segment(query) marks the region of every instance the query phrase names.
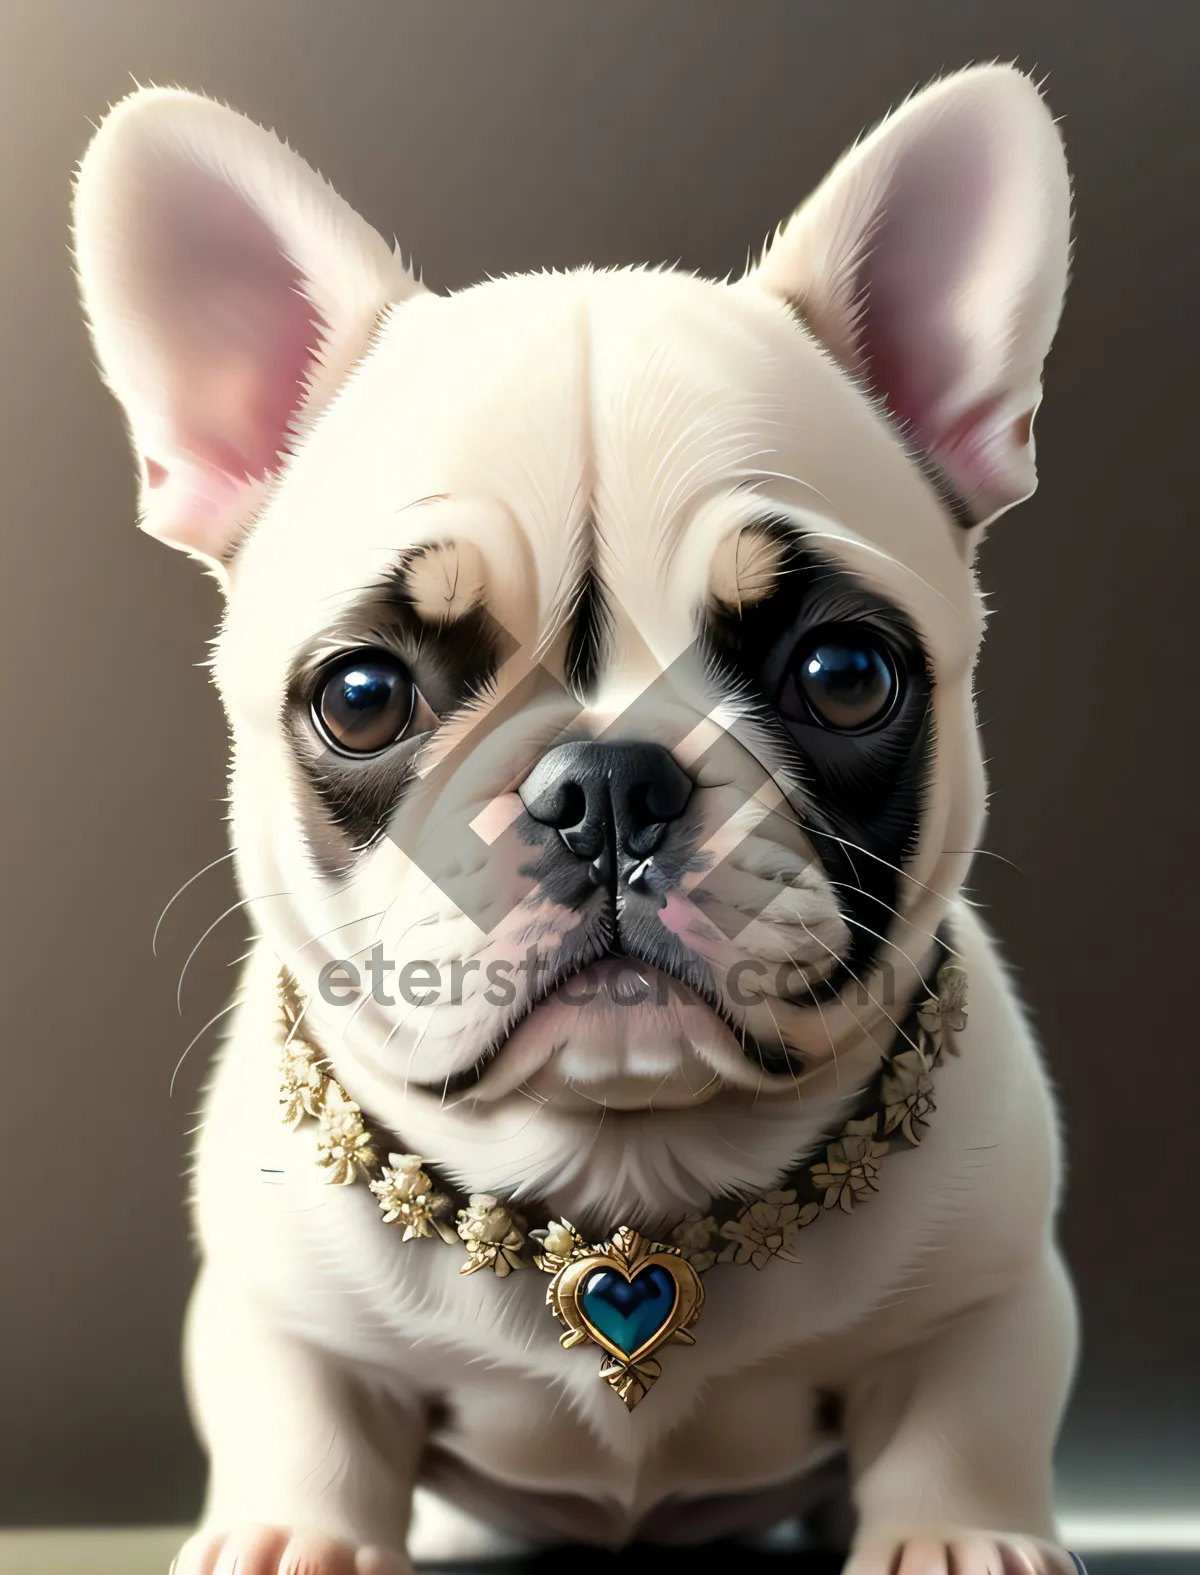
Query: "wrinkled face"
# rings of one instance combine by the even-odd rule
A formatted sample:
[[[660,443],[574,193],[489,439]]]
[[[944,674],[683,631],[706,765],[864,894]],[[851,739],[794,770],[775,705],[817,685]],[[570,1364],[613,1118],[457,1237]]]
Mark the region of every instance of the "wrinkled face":
[[[705,1104],[792,1115],[804,1079],[834,1055],[847,1015],[879,1022],[906,952],[920,963],[973,840],[981,803],[969,673],[981,622],[959,527],[887,426],[784,309],[761,294],[669,275],[632,273],[521,279],[409,304],[390,316],[369,359],[308,442],[236,565],[216,670],[235,730],[234,823],[247,893],[287,892],[257,906],[256,921],[302,980],[321,1044],[399,1092],[405,1133],[423,1101],[469,1124],[482,1104],[525,1124],[541,1102],[585,1121],[653,1110],[665,1122]]]
[[[1033,488],[1031,420],[1066,275],[1068,187],[1057,131],[1030,81],[1003,67],[954,76],[914,99],[848,155],[737,285],[652,270],[522,276],[435,298],[294,154],[228,110],[181,92],[140,91],[110,114],[82,165],[76,201],[76,249],[97,352],[127,412],[142,471],[145,528],[213,564],[229,597],[215,668],[234,731],[233,826],[241,880],[260,933],[263,978],[286,966],[306,997],[306,1029],[371,1116],[470,1190],[549,1198],[583,1225],[616,1210],[635,1224],[777,1176],[875,1069],[928,961],[979,830],[983,781],[969,684],[982,621],[971,565],[979,525]]]

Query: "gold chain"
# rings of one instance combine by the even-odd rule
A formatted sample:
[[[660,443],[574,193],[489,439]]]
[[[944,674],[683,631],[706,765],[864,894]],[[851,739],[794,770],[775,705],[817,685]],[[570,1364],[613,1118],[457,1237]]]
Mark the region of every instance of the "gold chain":
[[[936,990],[916,1009],[914,1033],[899,1035],[875,1082],[876,1097],[865,1113],[848,1120],[818,1155],[785,1178],[788,1183],[738,1207],[729,1219],[689,1212],[667,1235],[667,1244],[702,1274],[718,1262],[762,1268],[773,1258],[798,1263],[798,1234],[829,1209],[850,1212],[877,1192],[882,1159],[895,1147],[920,1144],[920,1129],[933,1111],[933,1074],[946,1053],[958,1054],[955,1037],[966,1024],[966,970],[956,962],[944,962],[936,975]],[[347,1186],[364,1179],[380,1208],[383,1222],[400,1230],[402,1242],[435,1237],[464,1249],[463,1275],[489,1267],[499,1277],[532,1265],[554,1274],[584,1243],[567,1221],[554,1221],[532,1232],[521,1214],[490,1194],[472,1194],[462,1207],[430,1177],[420,1156],[389,1151],[385,1160],[361,1110],[329,1069],[328,1061],[301,1029],[303,1010],[294,984],[285,969],[279,976],[279,1000],[284,1032],[280,1103],[284,1122],[293,1129],[308,1119],[318,1124],[317,1161],[329,1185]]]

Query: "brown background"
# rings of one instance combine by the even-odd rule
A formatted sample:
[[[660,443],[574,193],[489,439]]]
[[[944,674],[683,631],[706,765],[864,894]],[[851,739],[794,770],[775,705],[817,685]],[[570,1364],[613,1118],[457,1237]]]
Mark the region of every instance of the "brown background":
[[[1200,547],[1194,517],[1197,11],[1178,0],[1005,0],[839,0],[425,0],[3,0],[0,4],[0,504],[4,868],[0,1517],[14,1523],[167,1519],[194,1512],[201,1477],[177,1382],[177,1330],[191,1270],[183,1212],[185,1153],[211,1032],[167,1088],[182,1049],[224,1001],[241,938],[235,913],[207,941],[189,971],[177,1017],[176,975],[203,929],[234,900],[225,865],[199,879],[166,918],[156,961],[149,943],[158,912],[182,880],[223,852],[224,723],[201,666],[219,598],[195,566],[133,532],[133,484],[117,411],[95,378],[74,301],[65,237],[69,174],[101,110],[136,78],[201,88],[282,129],[368,218],[414,253],[435,288],[529,266],[669,259],[723,275],[791,208],[861,127],[937,70],[999,55],[1046,73],[1077,177],[1078,264],[1039,427],[1042,489],[988,544],[982,568],[995,608],[980,689],[995,794],[988,847],[973,881],[1037,1014],[1062,1096],[1073,1161],[1064,1234],[1086,1309],[1087,1362],[1062,1453],[1065,1501],[1105,1509],[1185,1505],[1200,1471],[1195,1145],[1200,1088],[1195,1030],[1195,738]]]

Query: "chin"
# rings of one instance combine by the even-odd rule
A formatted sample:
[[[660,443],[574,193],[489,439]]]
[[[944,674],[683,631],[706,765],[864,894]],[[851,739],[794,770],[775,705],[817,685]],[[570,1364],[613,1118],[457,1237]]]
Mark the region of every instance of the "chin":
[[[838,1093],[823,1086],[825,1066],[805,1075],[790,1067],[770,1071],[715,1009],[652,967],[620,958],[594,962],[533,1006],[505,1038],[452,1086],[397,1089],[396,1122],[409,1142],[432,1154],[464,1190],[535,1202],[589,1230],[615,1213],[643,1230],[701,1206],[717,1191],[751,1195],[787,1166],[837,1105]],[[363,1096],[382,1102],[374,1085]]]

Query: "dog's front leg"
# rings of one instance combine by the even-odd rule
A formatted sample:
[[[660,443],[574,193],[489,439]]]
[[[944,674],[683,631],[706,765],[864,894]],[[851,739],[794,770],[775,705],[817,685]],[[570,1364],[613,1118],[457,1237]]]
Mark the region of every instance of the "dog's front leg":
[[[193,1409],[211,1460],[208,1496],[201,1527],[183,1548],[174,1568],[177,1575],[350,1575],[411,1575],[404,1547],[415,1468],[423,1440],[419,1411],[386,1410],[331,1357],[278,1330],[241,1292],[206,1271],[198,1284],[188,1319],[187,1360]]]
[[[1076,1335],[1073,1298],[1058,1255],[1050,1251],[1040,1265],[1007,1293],[977,1304],[913,1348],[864,1373],[848,1392],[845,1426],[860,1525],[847,1575],[1070,1575],[1077,1566],[1054,1542],[1052,1498],[1052,1449],[1073,1365]]]

